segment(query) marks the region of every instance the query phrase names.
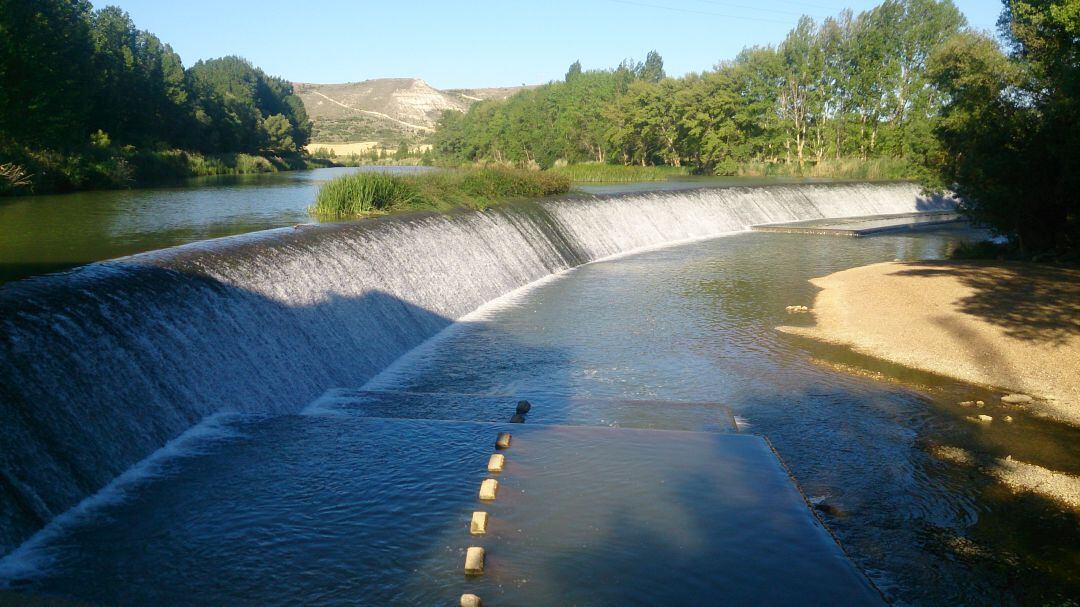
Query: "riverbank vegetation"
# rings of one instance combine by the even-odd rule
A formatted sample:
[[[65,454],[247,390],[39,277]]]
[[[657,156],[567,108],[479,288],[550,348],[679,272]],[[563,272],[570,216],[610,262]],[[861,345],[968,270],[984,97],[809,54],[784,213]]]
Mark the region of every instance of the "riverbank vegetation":
[[[747,172],[747,167],[763,166],[766,174],[817,175],[871,161],[890,161],[889,170],[877,171],[884,177],[914,177],[927,156],[938,151],[932,129],[944,98],[927,81],[925,66],[930,53],[966,25],[962,14],[947,0],[890,0],[858,15],[847,12],[819,23],[805,16],[779,45],[747,48],[733,61],[720,63],[712,70],[679,78],[666,78],[661,56],[652,51],[643,62],[627,61],[614,69],[585,71],[575,62],[562,80],[516,94],[507,100],[478,102],[466,114],[446,112],[433,138],[437,155],[459,161],[491,160],[552,167],[558,162],[685,167],[704,174],[733,175]]]
[[[311,214],[322,219],[346,218],[397,211],[422,209],[442,211],[458,208],[482,209],[494,203],[507,200],[543,197],[567,192],[570,187],[570,178],[547,171],[534,171],[501,167],[488,167],[463,170],[438,170],[417,174],[404,175],[378,172],[355,173],[332,180],[321,187],[315,202],[309,210]]]
[[[624,182],[663,181],[672,178],[689,174],[689,170],[685,167],[622,165],[592,162],[578,164],[557,166],[551,169],[551,172],[568,177],[572,182],[583,183],[607,183]]]
[[[43,0],[39,2],[0,1],[0,164],[10,168],[0,174],[0,193],[24,193],[127,186],[211,173],[259,172],[310,166],[302,151],[310,136],[311,127],[302,103],[287,80],[268,75],[242,58],[229,57],[199,62],[187,69],[173,49],[150,32],[138,30],[128,14],[113,6],[94,11],[86,0]],[[8,179],[9,174],[21,175],[19,180]]]
[[[853,158],[827,159],[803,165],[781,163],[751,162],[739,164],[734,174],[738,176],[749,177],[779,177],[835,179],[861,181],[884,181],[907,180],[915,178],[919,172],[905,159],[883,157],[865,159]]]
[[[933,186],[953,188],[964,201],[964,211],[975,221],[1008,238],[1011,246],[1020,257],[1077,262],[1080,257],[1080,22],[1080,0],[1008,0],[999,21],[1000,32],[1009,45],[1006,54],[992,38],[971,31],[951,38],[929,61],[928,76],[945,100],[935,132],[940,142],[940,151],[929,157]]]

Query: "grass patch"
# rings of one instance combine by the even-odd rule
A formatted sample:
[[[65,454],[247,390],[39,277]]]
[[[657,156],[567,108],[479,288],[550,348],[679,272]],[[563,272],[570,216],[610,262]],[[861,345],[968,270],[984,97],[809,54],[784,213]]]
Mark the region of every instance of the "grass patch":
[[[655,166],[622,165],[595,163],[583,163],[556,167],[550,170],[553,173],[562,175],[577,183],[598,183],[656,181],[664,181],[670,178],[689,174],[688,169],[684,167]]]
[[[872,181],[881,181],[914,179],[919,176],[915,169],[906,160],[891,158],[864,159],[828,159],[817,162],[807,162],[801,167],[796,163],[768,163],[760,162],[740,164],[733,174],[740,176],[757,177],[779,176],[784,177],[812,177]]]
[[[332,180],[321,187],[309,212],[319,219],[338,219],[407,210],[425,209],[441,211],[461,207],[482,209],[497,202],[514,199],[535,198],[568,192],[571,181],[564,176],[550,172],[503,168],[481,168],[456,171],[438,171],[408,175],[373,172],[356,173]]]

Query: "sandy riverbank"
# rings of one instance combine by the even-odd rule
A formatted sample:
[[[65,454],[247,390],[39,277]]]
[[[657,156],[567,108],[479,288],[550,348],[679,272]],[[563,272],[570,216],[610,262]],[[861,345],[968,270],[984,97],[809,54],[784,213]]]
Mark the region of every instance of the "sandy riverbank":
[[[936,262],[878,263],[844,271],[810,281],[821,290],[812,306],[816,324],[812,327],[779,327],[781,331],[848,346],[864,354],[966,381],[1036,396],[1031,411],[1080,426],[1080,271],[1027,264]]]

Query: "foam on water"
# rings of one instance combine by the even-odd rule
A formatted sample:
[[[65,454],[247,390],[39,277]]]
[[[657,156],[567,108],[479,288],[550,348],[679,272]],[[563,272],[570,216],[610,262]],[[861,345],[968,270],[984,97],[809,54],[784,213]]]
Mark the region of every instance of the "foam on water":
[[[483,304],[508,305],[524,293],[516,290],[579,265],[625,253],[739,231],[750,225],[818,218],[899,213],[949,208],[949,201],[923,198],[915,184],[819,184],[705,189],[580,198],[508,205],[486,211],[385,218],[359,222],[280,229],[199,243],[87,266],[67,273],[24,280],[0,287],[0,411],[5,427],[0,436],[0,554],[8,552],[36,531],[208,416],[223,411],[266,414],[297,412],[331,388],[381,384],[394,373],[393,362],[458,321],[484,318]]]

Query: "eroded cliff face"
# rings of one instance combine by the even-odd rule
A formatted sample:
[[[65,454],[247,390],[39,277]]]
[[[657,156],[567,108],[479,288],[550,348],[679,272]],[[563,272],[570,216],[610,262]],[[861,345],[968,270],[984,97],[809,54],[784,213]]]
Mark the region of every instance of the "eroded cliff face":
[[[374,129],[381,128],[402,132],[428,132],[434,128],[444,111],[465,111],[475,102],[486,99],[508,97],[522,87],[511,87],[484,89],[438,90],[421,79],[411,78],[385,78],[353,83],[324,84],[294,83],[294,87],[304,103],[309,116],[314,122],[327,121],[370,120]]]

